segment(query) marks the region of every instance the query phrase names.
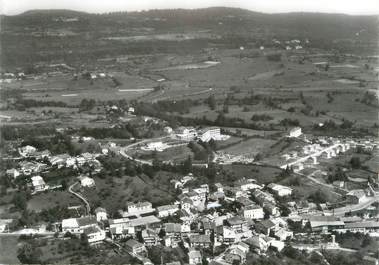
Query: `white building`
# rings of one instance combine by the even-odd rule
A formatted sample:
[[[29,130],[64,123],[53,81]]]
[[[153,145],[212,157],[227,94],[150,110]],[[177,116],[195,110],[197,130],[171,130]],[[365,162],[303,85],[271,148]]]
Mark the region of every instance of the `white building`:
[[[152,205],[150,202],[144,201],[146,202],[130,203],[127,204],[127,208],[128,214],[141,214],[151,212],[155,211],[154,210],[152,207]]]
[[[81,176],[80,178],[79,176],[79,180],[82,187],[94,187],[96,185],[94,179],[91,178],[86,176]]]
[[[179,209],[178,205],[165,205],[157,207],[158,217],[165,217],[170,216],[174,214],[179,211]]]
[[[102,221],[107,220],[107,213],[105,209],[100,207],[99,207],[95,209],[96,219],[98,222]]]
[[[246,191],[256,189],[262,189],[262,187],[261,186],[257,184],[255,179],[244,179],[246,178],[239,180],[235,183],[235,186],[239,186],[240,187],[242,191]]]
[[[19,176],[20,176],[21,173],[16,169],[14,168],[10,169],[9,168],[6,172],[6,175],[10,176],[15,179]]]
[[[197,135],[197,134],[196,130],[192,127],[180,127],[176,129],[175,133],[176,137],[182,140],[189,141],[194,139]]]
[[[299,127],[296,127],[292,128],[289,132],[289,137],[297,138],[298,137],[301,135],[302,135],[302,129]]]
[[[188,254],[189,260],[189,264],[192,265],[201,264],[202,262],[202,256],[200,252],[200,251],[193,249],[191,249]]]
[[[85,234],[87,238],[88,243],[92,244],[93,243],[97,243],[102,241],[106,238],[106,234],[104,230],[100,229],[100,227],[98,226],[91,226],[83,229],[83,234]]]
[[[31,178],[32,182],[32,185],[35,192],[38,192],[46,190],[48,187],[45,182],[41,176],[35,176]]]
[[[272,183],[268,185],[268,188],[270,188],[272,192],[281,197],[288,196],[290,196],[292,194],[292,190],[291,188],[278,184]]]
[[[221,135],[220,128],[216,127],[210,127],[199,130],[198,134],[198,138],[203,142],[208,142],[213,139],[214,140],[221,140]]]
[[[264,217],[264,213],[263,208],[257,205],[249,205],[243,209],[243,214],[245,218],[250,219],[263,219]]]
[[[28,145],[25,146],[18,149],[18,150],[21,156],[26,157],[32,156],[37,150],[35,147]]]
[[[84,231],[84,229],[93,226],[97,226],[97,222],[95,218],[93,217],[84,217],[80,218],[75,218],[63,219],[62,222],[62,232],[64,233],[69,232],[75,234],[82,234]]]

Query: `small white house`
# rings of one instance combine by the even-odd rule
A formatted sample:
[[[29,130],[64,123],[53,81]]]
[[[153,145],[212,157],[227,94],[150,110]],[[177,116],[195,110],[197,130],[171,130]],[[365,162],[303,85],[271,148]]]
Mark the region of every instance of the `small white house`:
[[[94,179],[86,176],[83,176],[79,177],[79,180],[82,187],[92,187],[96,186]]]
[[[288,196],[290,196],[292,193],[292,189],[286,186],[285,186],[278,184],[272,183],[268,185],[268,187],[272,192],[281,197]]]
[[[96,219],[98,222],[103,221],[108,219],[107,217],[107,213],[105,209],[100,207],[99,207],[95,209]]]
[[[245,218],[250,219],[263,219],[264,217],[264,213],[263,208],[257,205],[249,205],[243,209],[243,214]]]
[[[178,205],[165,205],[157,207],[158,217],[165,217],[170,216],[174,214],[179,211],[179,209]]]
[[[301,134],[302,136],[302,129],[299,127],[296,127],[292,128],[289,132],[289,137],[294,138],[296,138],[300,136]]]
[[[15,179],[19,176],[20,176],[21,173],[16,169],[14,168],[10,169],[9,168],[6,172],[6,175],[10,176]]]
[[[47,189],[48,187],[45,182],[41,176],[35,176],[31,178],[32,182],[32,185],[35,192],[43,191]]]

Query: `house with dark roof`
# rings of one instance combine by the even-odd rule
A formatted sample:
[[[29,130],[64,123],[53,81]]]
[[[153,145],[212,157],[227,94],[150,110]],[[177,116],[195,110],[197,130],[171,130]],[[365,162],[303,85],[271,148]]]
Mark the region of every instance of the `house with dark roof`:
[[[189,240],[191,248],[192,247],[198,247],[207,248],[211,246],[211,244],[210,235],[196,234],[192,234],[194,235],[190,235]]]

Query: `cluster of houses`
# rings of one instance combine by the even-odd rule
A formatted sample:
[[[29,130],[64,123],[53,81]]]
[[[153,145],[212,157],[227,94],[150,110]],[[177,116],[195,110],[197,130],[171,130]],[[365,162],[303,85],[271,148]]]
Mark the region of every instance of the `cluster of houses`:
[[[102,242],[107,237],[115,241],[122,239],[126,242],[125,247],[134,255],[146,261],[147,248],[158,245],[173,247],[181,246],[188,249],[188,256],[189,264],[200,264],[204,257],[204,249],[211,249],[218,246],[225,245],[226,249],[221,255],[208,260],[225,264],[233,264],[237,261],[241,263],[245,262],[247,253],[252,250],[258,253],[265,252],[270,247],[276,248],[280,251],[284,248],[286,240],[294,235],[288,228],[287,222],[280,215],[274,196],[284,197],[292,194],[291,188],[274,183],[264,187],[256,183],[254,179],[243,178],[235,182],[233,186],[228,186],[217,183],[210,189],[209,184],[204,184],[190,188],[186,184],[196,178],[190,174],[172,182],[175,188],[181,191],[176,201],[171,204],[154,207],[149,201],[131,202],[126,205],[125,210],[119,210],[120,218],[109,218],[105,209],[101,208],[95,209],[93,217],[70,218],[62,221],[62,232],[68,232],[76,234],[85,234],[88,242],[94,244]],[[242,207],[238,209],[226,209],[221,205],[225,202],[231,204],[236,203]],[[266,218],[271,215],[270,221]]]
[[[100,162],[96,158],[101,154],[83,153],[79,156],[73,157],[67,154],[53,155],[47,150],[39,151],[35,147],[28,145],[18,148],[21,159],[19,162],[17,167],[6,170],[6,175],[15,180],[16,179],[21,176],[26,176],[30,181],[29,185],[32,187],[32,194],[56,188],[59,186],[50,186],[46,184],[45,180],[41,177],[41,173],[45,172],[52,167],[61,168],[68,167],[66,168],[78,169],[84,166],[91,167],[94,173],[101,171],[102,167]],[[86,177],[80,177],[79,179],[83,187],[91,187],[95,185],[93,179]]]

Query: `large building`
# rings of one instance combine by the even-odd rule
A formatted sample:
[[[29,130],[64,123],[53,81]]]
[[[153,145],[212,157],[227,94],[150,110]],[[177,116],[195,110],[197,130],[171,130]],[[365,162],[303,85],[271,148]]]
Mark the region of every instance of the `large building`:
[[[289,132],[289,137],[294,138],[296,138],[300,136],[301,134],[302,136],[302,129],[299,127],[296,127],[292,128]]]
[[[219,140],[221,139],[221,135],[220,128],[216,127],[209,127],[198,131],[198,138],[203,142],[208,142],[213,139],[214,140]]]

